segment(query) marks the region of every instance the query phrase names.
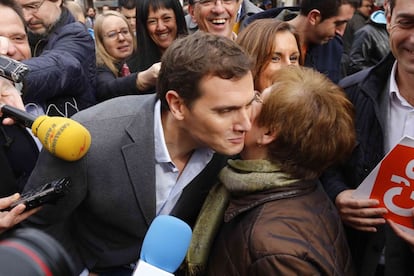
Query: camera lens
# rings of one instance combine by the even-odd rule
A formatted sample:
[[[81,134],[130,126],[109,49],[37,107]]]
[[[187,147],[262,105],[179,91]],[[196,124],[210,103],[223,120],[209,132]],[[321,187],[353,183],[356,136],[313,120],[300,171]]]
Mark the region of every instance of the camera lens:
[[[28,228],[24,228],[13,231],[6,235],[0,242],[0,275],[38,276],[50,276],[54,275],[59,276],[71,276],[75,274],[74,266],[68,254],[58,242],[50,236],[40,230]]]

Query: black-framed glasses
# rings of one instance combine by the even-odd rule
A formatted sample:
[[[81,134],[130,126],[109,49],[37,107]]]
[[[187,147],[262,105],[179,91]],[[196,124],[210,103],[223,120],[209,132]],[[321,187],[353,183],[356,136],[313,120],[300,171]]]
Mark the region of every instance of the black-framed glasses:
[[[131,34],[128,28],[124,28],[117,31],[111,31],[105,34],[104,37],[106,37],[111,40],[114,40],[118,38],[119,36],[119,34],[121,34],[125,37],[127,37],[131,35]]]
[[[28,4],[24,5],[22,5],[22,10],[27,12],[31,14],[37,13],[40,8],[46,0],[41,0],[43,1]]]

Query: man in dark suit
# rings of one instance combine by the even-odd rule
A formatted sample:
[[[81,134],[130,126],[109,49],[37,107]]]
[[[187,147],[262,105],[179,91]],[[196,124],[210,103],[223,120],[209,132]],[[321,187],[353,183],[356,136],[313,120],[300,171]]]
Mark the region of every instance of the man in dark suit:
[[[225,155],[235,155],[243,149],[245,132],[251,128],[250,115],[251,104],[259,98],[254,91],[250,60],[236,43],[228,39],[200,32],[174,42],[164,53],[157,86],[157,94],[119,97],[99,104],[76,114],[73,118],[83,124],[91,133],[92,145],[85,157],[75,162],[61,160],[42,150],[37,164],[26,186],[27,190],[39,187],[47,181],[67,176],[71,177],[72,185],[70,192],[53,206],[46,206],[29,220],[28,225],[45,229],[63,244],[77,263],[79,271],[85,267],[91,272],[101,275],[131,275],[131,265],[137,262],[143,239],[150,224],[157,215],[168,214],[176,216],[193,225],[207,193],[215,181],[215,177],[226,161]]]

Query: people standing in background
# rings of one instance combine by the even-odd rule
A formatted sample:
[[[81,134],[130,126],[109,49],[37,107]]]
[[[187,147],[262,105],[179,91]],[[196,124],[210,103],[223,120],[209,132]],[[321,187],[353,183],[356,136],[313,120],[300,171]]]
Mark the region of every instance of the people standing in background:
[[[252,71],[256,90],[261,92],[272,84],[274,77],[282,67],[290,65],[300,66],[300,51],[299,36],[294,27],[288,23],[283,21],[272,19],[258,19],[246,27],[238,36],[236,41],[252,58],[255,62],[255,66]]]
[[[234,27],[233,28],[233,32],[237,34],[242,30],[244,25],[243,22],[245,21],[251,16],[264,10],[262,9],[257,6],[252,2],[249,0],[241,0],[241,2]]]
[[[414,254],[411,250],[410,245],[396,235],[386,222],[383,216],[388,212],[386,208],[380,207],[378,199],[362,199],[353,197],[353,192],[374,169],[383,158],[400,140],[405,135],[414,136],[412,116],[414,109],[414,69],[414,60],[410,49],[414,49],[413,33],[414,21],[414,2],[403,0],[389,0],[384,4],[391,52],[375,66],[369,69],[360,71],[341,80],[339,85],[343,87],[355,108],[355,126],[357,130],[357,146],[352,155],[344,164],[327,170],[321,179],[327,193],[335,204],[346,227],[347,235],[352,254],[356,265],[358,275],[414,275]],[[409,203],[413,199],[406,197]]]
[[[198,30],[226,37],[235,41],[237,34],[233,30],[236,23],[238,13],[240,6],[242,0],[225,0],[221,1],[215,0],[189,0],[188,12],[192,18],[193,22],[197,24]]]
[[[86,13],[86,19],[85,24],[87,28],[89,28],[93,29],[96,15],[96,9],[92,7],[88,7]]]
[[[93,28],[90,28],[86,26],[86,18],[83,12],[82,8],[77,2],[73,1],[67,1],[66,0],[65,5],[71,13],[75,18],[75,20],[80,22],[85,25],[90,35],[94,38],[94,33]]]
[[[183,9],[179,1],[175,0],[141,0],[137,2],[137,53],[129,63],[131,67],[138,71],[143,71],[148,69],[154,64],[159,62],[163,54],[173,41],[180,37],[186,36],[188,33],[185,22]]]
[[[41,113],[52,115],[70,117],[75,113],[96,103],[95,96],[96,83],[95,46],[94,41],[83,24],[77,21],[63,4],[63,0],[47,0],[34,2],[30,0],[16,0],[21,5],[28,32],[28,36],[32,54],[32,58],[21,61],[30,67],[25,79],[23,90],[23,100],[25,105],[29,105]]]
[[[362,0],[360,3],[351,19],[349,21],[345,29],[343,36],[344,53],[349,54],[354,38],[355,32],[364,26],[368,21],[370,16],[373,11],[374,5],[374,0]]]
[[[299,34],[301,41],[301,61],[304,66],[313,68],[329,77],[333,82],[337,83],[342,78],[341,67],[341,59],[343,50],[341,37],[344,31],[348,21],[354,13],[356,4],[359,0],[320,0],[316,1],[310,0],[302,0],[299,7],[278,7],[258,13],[249,17],[246,23],[250,23],[257,19],[264,18],[273,18],[289,22],[295,27]]]
[[[101,13],[104,14],[106,12],[111,10],[111,8],[107,5],[103,5],[101,9]]]
[[[97,88],[96,97],[98,102],[100,102],[114,97],[126,95],[151,93],[155,93],[155,85],[160,67],[160,63],[156,63],[146,70],[138,73],[130,71],[127,61],[131,56],[136,48],[136,40],[131,26],[126,18],[118,12],[114,11],[109,11],[104,14],[98,15],[95,23],[97,70]]]
[[[119,1],[120,13],[123,14],[125,16],[131,26],[132,29],[135,36],[136,30],[136,4],[135,0],[121,0]]]
[[[349,54],[349,62],[347,65],[347,75],[355,73],[359,71],[375,65],[390,52],[388,32],[386,28],[386,18],[383,10],[377,10],[371,14],[370,18],[366,24],[355,33],[353,42]]]
[[[351,19],[348,23],[342,37],[343,51],[341,59],[341,66],[342,78],[349,74],[348,71],[350,61],[350,57],[349,57],[352,45],[355,38],[355,33],[361,28],[366,25],[369,19],[370,15],[374,10],[374,0],[361,0],[354,14]]]
[[[245,23],[244,22],[251,16],[262,11],[263,11],[263,9],[257,6],[249,0],[242,0],[241,4],[237,13],[236,19],[235,23],[233,27],[233,31],[236,35],[237,34],[245,27]],[[185,18],[186,20],[187,27],[190,34],[193,33],[198,30],[198,28],[197,24],[192,17],[191,14],[186,14]]]

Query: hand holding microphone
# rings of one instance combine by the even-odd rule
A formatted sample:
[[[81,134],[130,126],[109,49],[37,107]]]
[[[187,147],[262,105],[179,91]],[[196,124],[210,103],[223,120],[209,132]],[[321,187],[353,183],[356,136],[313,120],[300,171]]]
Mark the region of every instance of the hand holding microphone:
[[[160,215],[153,220],[144,239],[139,260],[136,269],[133,274],[133,276],[145,276],[149,275],[154,276],[173,276],[173,274],[178,268],[183,261],[191,241],[192,231],[189,225],[176,217],[164,215]]]
[[[12,118],[21,123],[32,130],[34,136],[38,137],[44,148],[54,155],[67,161],[76,161],[83,157],[89,149],[91,142],[91,137],[89,131],[79,123],[71,119],[64,117],[51,117],[44,115],[36,117],[29,113],[8,105],[0,104],[0,109],[3,114]]]

